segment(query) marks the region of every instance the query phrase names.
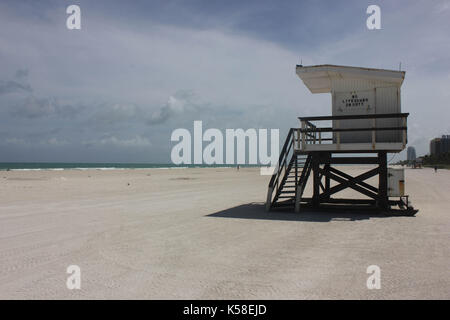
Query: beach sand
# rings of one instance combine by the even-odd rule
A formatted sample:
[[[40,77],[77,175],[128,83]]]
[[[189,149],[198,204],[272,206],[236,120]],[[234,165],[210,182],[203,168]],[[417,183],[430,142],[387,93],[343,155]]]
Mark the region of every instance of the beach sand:
[[[430,169],[406,169],[406,189],[414,207],[421,211],[414,217],[387,217],[369,213],[265,212],[264,204],[269,176],[260,176],[258,168],[200,168],[194,169],[19,171],[0,171],[0,299],[279,299],[432,299],[450,299],[450,170],[441,170],[436,174]],[[381,270],[381,290],[368,290],[366,286],[368,265],[378,265]],[[81,290],[69,290],[66,286],[68,265],[78,265],[81,269]],[[362,170],[348,167],[353,175]]]

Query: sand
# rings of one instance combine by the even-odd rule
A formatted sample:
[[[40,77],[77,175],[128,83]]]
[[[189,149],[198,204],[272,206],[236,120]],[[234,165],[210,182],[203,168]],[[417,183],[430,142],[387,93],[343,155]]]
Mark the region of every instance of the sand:
[[[269,176],[259,176],[259,169],[185,169],[112,170],[18,171],[0,172],[0,299],[291,299],[450,299],[450,171],[442,170],[436,174],[430,169],[406,169],[406,189],[419,213],[414,217],[386,217],[368,213],[313,213],[265,212],[264,203]],[[78,265],[81,269],[81,290],[69,290],[66,286],[68,265]],[[366,286],[368,265],[378,265],[381,270],[381,290],[369,290]],[[349,169],[355,174],[359,169]]]

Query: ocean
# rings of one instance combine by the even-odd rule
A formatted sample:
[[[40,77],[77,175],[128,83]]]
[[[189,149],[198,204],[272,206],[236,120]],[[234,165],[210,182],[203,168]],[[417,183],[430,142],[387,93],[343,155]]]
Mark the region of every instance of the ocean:
[[[223,168],[230,167],[236,167],[236,165],[222,164],[224,165],[213,165],[185,164],[181,165],[167,164],[135,163],[64,163],[30,162],[23,163],[21,162],[4,162],[0,164],[0,171],[19,170],[25,171],[38,170],[86,170],[93,169],[99,170],[142,169],[158,168],[162,169],[179,168],[213,167],[219,167]],[[257,166],[259,165],[239,165],[242,167],[248,167]]]

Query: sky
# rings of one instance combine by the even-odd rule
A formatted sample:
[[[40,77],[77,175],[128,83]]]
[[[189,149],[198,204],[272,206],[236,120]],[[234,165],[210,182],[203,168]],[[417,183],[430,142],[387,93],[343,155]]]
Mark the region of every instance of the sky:
[[[417,155],[428,153],[431,138],[450,133],[450,1],[233,1],[198,0],[194,1],[114,1],[110,0],[82,1],[11,1],[0,2],[0,162],[134,162],[169,163],[171,150],[174,145],[170,140],[172,131],[178,128],[193,130],[193,120],[202,120],[204,129],[211,128],[275,128],[280,129],[280,146],[289,128],[299,126],[297,116],[331,115],[331,94],[311,94],[295,73],[295,65],[335,64],[399,70],[399,62],[406,75],[402,88],[402,112],[408,112],[408,146],[415,146]],[[370,30],[366,27],[367,7],[376,3],[381,9],[381,30]],[[81,30],[68,30],[66,8],[73,3],[81,7]],[[397,159],[406,158],[406,152],[402,152]]]

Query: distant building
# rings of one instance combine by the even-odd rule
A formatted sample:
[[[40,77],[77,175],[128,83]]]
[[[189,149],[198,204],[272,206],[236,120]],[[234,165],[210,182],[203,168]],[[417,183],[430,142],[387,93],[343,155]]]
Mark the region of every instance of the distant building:
[[[423,156],[421,157],[416,158],[415,162],[414,160],[412,166],[414,168],[422,168],[423,162],[424,157]]]
[[[450,135],[444,135],[440,138],[436,138],[431,140],[430,143],[430,155],[438,155],[444,153],[450,152]]]
[[[411,162],[416,160],[416,152],[414,147],[410,146],[407,149],[407,161]]]

